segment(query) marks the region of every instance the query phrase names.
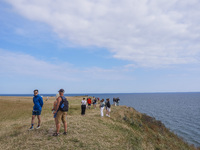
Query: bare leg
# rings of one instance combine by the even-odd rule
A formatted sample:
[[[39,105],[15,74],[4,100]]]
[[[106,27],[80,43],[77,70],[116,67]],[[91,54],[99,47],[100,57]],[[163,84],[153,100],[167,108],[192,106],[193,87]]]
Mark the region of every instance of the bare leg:
[[[67,122],[65,122],[64,125],[64,132],[67,132]]]
[[[39,115],[37,116],[38,120],[38,125],[40,125],[41,121],[41,116]]]
[[[57,125],[56,123],[56,128],[57,128],[56,132],[59,133],[60,129],[60,123],[58,123]]]
[[[32,116],[31,124],[33,125],[34,123],[35,117],[37,116],[33,115]]]

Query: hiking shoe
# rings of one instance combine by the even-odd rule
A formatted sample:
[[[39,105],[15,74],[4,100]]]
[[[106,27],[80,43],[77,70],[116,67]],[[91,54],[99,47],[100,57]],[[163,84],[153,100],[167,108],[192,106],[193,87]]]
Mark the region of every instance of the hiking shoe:
[[[64,132],[63,135],[67,135],[67,132]]]
[[[59,136],[59,133],[54,133],[53,136]]]
[[[38,125],[36,129],[39,129],[40,127],[40,125]]]
[[[32,125],[29,129],[29,130],[33,130],[34,128]]]

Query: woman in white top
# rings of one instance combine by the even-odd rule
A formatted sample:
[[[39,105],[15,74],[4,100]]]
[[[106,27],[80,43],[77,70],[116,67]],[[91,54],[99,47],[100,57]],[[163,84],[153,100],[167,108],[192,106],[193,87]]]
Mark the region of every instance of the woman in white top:
[[[87,102],[84,97],[83,100],[81,102],[81,115],[85,115],[86,106]]]
[[[100,102],[100,109],[101,117],[105,116],[104,115],[104,112],[103,114],[105,103],[103,98]]]

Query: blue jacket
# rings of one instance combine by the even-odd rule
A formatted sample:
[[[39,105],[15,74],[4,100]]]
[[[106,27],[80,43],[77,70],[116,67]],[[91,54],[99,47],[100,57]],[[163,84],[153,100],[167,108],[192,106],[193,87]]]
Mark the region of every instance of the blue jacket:
[[[41,111],[43,106],[43,100],[41,96],[39,95],[35,96],[33,98],[34,107],[33,105],[33,110],[37,110],[36,111],[38,110]]]

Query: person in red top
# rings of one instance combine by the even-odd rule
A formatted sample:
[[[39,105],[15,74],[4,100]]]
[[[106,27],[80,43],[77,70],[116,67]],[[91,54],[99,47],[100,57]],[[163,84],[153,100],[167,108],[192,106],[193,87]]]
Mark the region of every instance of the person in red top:
[[[92,102],[90,96],[88,99],[87,97],[88,108],[90,109],[91,108],[91,104]]]

